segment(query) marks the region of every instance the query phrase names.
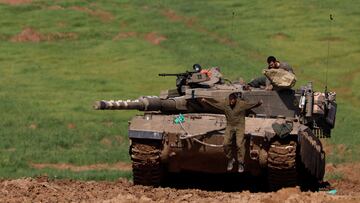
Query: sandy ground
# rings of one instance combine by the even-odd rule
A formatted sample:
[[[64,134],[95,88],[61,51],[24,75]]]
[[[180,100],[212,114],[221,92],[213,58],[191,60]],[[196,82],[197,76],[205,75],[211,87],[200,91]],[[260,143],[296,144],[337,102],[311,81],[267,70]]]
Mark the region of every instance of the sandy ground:
[[[289,202],[311,202],[315,203],[322,202],[360,202],[360,173],[360,163],[351,163],[338,165],[328,164],[326,168],[328,174],[341,174],[341,178],[330,180],[331,185],[337,190],[336,195],[332,195],[325,192],[302,192],[297,188],[287,188],[274,192],[264,193],[266,192],[252,193],[248,191],[234,192],[210,191],[195,189],[157,188],[142,186],[134,186],[131,181],[124,179],[120,179],[114,182],[62,180],[50,180],[46,177],[16,179],[12,180],[0,180],[0,202],[262,202],[266,203]]]
[[[286,188],[275,192],[263,193],[265,192],[255,193],[250,193],[249,191],[235,192],[208,191],[197,189],[156,188],[144,186],[134,186],[131,181],[124,179],[120,179],[114,182],[61,180],[50,180],[46,177],[40,177],[36,178],[27,178],[11,180],[0,180],[0,202],[262,202],[266,203],[285,202],[315,202],[360,202],[360,192],[357,188],[359,183],[350,179],[332,181],[332,185],[336,185],[338,192],[335,196],[324,192],[301,192],[299,188]],[[344,171],[344,166],[339,168]]]
[[[297,188],[288,188],[280,190],[276,192],[268,193],[251,193],[247,191],[226,193],[227,192],[212,192],[195,189],[154,188],[143,186],[135,186],[129,181],[122,179],[115,182],[106,182],[63,180],[49,180],[44,177],[34,179],[30,178],[12,180],[4,180],[0,182],[0,202],[265,202],[263,203],[281,202],[360,202],[360,198],[359,194],[345,195],[331,195],[324,192],[302,192]]]

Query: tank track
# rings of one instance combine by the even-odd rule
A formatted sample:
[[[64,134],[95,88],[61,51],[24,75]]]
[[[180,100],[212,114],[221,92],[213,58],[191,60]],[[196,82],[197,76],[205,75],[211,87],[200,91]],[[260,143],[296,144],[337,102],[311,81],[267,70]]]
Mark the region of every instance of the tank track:
[[[293,140],[289,139],[285,139],[281,140],[280,139],[272,142],[270,145],[268,153],[268,186],[271,191],[277,190],[283,187],[291,187],[297,185],[297,173],[296,160],[297,142]]]
[[[139,185],[158,186],[161,184],[163,177],[164,171],[161,162],[161,148],[162,146],[161,141],[156,140],[144,139],[138,140],[140,139],[132,139],[132,143],[130,149],[130,154],[132,162],[133,174],[133,181],[135,185]]]

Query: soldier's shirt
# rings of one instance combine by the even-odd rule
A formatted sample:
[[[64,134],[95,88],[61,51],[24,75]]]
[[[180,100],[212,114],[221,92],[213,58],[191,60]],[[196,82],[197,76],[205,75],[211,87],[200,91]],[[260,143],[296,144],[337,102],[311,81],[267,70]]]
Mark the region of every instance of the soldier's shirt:
[[[280,63],[279,68],[279,69],[283,69],[294,74],[295,74],[292,68],[288,63],[284,62],[278,62]]]
[[[232,108],[229,104],[228,100],[227,100],[223,103],[211,102],[206,100],[206,103],[224,112],[227,121],[227,125],[233,127],[245,126],[245,121],[246,111],[255,107],[259,104],[257,103],[252,103],[239,99],[237,99],[235,106]]]

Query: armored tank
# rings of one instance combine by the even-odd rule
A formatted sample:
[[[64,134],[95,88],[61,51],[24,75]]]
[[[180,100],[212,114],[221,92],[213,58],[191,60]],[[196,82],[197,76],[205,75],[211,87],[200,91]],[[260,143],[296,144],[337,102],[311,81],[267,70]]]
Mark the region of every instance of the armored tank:
[[[177,74],[158,74],[162,76],[176,76],[176,88],[162,91],[159,96],[142,96],[134,100],[102,100],[95,103],[94,108],[100,110],[140,110],[143,114],[135,116],[129,121],[128,134],[131,143],[129,152],[132,162],[134,184],[158,186],[165,182],[167,172],[176,173],[187,171],[209,173],[213,174],[236,173],[236,168],[232,171],[227,171],[227,162],[222,146],[226,121],[225,116],[217,109],[201,101],[203,98],[220,102],[231,94],[235,94],[245,100],[252,102],[263,101],[262,105],[252,109],[246,114],[245,125],[246,155],[244,172],[255,176],[266,176],[270,190],[274,190],[284,187],[299,185],[303,187],[316,184],[323,179],[325,170],[325,155],[320,138],[329,138],[334,127],[337,107],[334,92],[314,92],[311,82],[299,89],[285,89],[268,91],[262,88],[249,88],[246,84],[239,82],[232,82],[224,78],[217,67],[202,71],[200,66],[195,63],[193,71]]]

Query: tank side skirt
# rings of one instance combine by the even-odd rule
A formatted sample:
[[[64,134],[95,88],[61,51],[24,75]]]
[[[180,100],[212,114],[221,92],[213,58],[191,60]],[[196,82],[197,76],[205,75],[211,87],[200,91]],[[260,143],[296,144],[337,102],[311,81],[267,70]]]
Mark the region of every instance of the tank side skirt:
[[[325,154],[323,150],[322,145],[320,141],[312,132],[308,127],[304,126],[300,129],[299,134],[300,152],[301,160],[304,165],[304,166],[312,176],[315,176],[318,180],[322,180],[324,176],[325,170]]]

